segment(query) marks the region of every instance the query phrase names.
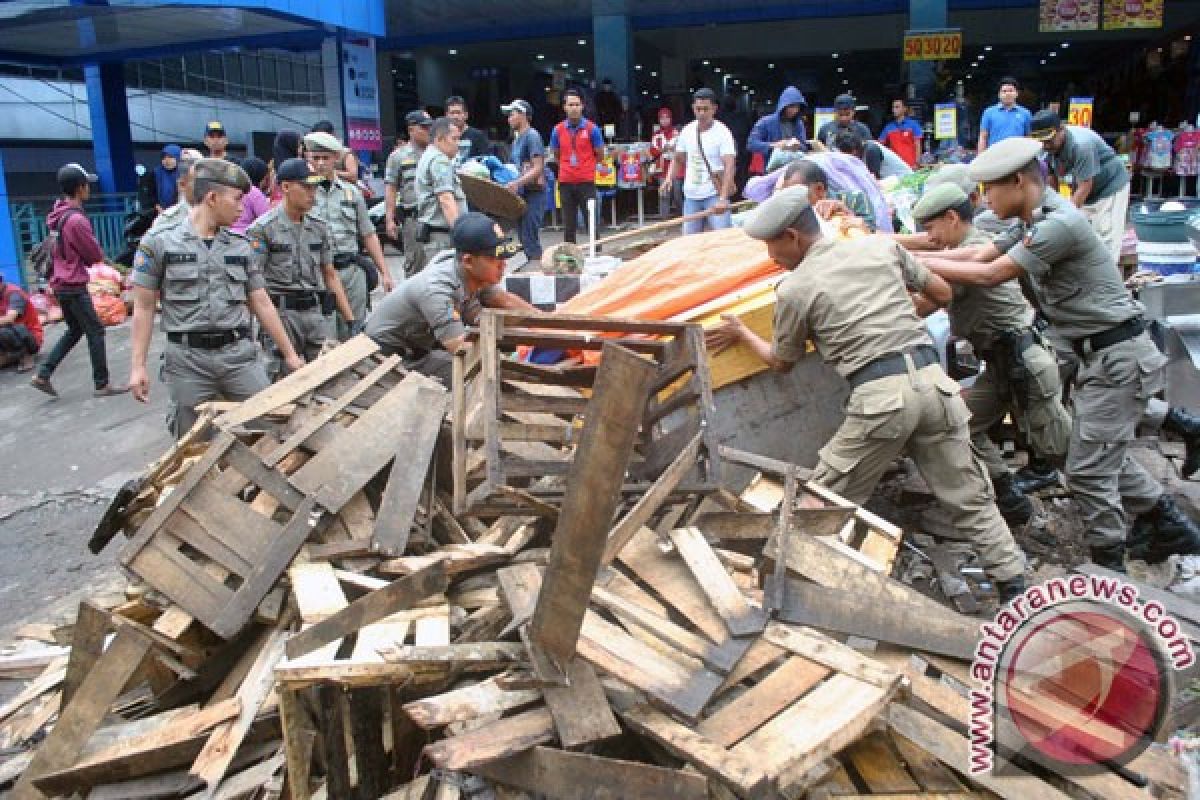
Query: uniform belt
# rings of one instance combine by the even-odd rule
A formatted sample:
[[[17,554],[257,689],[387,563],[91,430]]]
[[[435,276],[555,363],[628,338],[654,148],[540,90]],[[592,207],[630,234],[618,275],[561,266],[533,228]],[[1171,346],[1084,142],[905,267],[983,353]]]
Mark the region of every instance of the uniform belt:
[[[279,310],[308,310],[320,306],[321,302],[319,295],[316,291],[308,292],[270,293],[271,300]]]
[[[902,352],[881,357],[850,374],[847,379],[852,390],[866,383],[886,377],[906,373],[908,368],[905,356],[911,356],[915,368],[919,369],[939,362],[937,351],[932,345],[920,345]]]
[[[1139,316],[1125,321],[1114,327],[1089,336],[1070,340],[1072,348],[1078,356],[1083,357],[1118,343],[1129,340],[1143,333],[1146,329],[1144,319]]]
[[[980,351],[979,355],[986,360],[992,359],[996,348],[1009,348],[1013,353],[1018,354],[1022,353],[1034,344],[1039,342],[1040,338],[1033,328],[1023,328],[1025,329],[1008,330],[992,335],[991,342],[991,347]]]
[[[170,342],[194,348],[207,349],[219,349],[235,342],[250,338],[250,330],[246,328],[239,328],[234,330],[215,332],[189,332],[185,333],[167,332],[167,338]]]
[[[333,259],[334,267],[340,270],[358,266],[357,257],[357,253],[343,253],[334,255]]]
[[[430,225],[426,223],[426,227],[430,233],[450,233],[451,228],[447,227]]]
[[[409,362],[417,361],[429,355],[432,350],[413,347],[404,344],[399,345],[388,343],[384,343],[372,337],[375,342],[380,346],[380,354],[384,356],[399,355],[404,361]]]

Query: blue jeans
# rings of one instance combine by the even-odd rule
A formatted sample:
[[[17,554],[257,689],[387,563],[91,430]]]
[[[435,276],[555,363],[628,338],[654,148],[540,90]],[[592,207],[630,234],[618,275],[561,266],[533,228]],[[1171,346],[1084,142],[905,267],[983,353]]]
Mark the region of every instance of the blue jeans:
[[[519,239],[525,254],[530,262],[540,261],[543,251],[540,239],[540,229],[545,216],[547,191],[541,191],[527,192],[524,196],[526,207],[526,212],[519,221],[518,232]]]
[[[684,222],[682,228],[682,233],[686,235],[697,233],[707,230],[716,230],[731,227],[731,215],[727,210],[725,213],[712,215],[706,218]],[[683,203],[683,215],[687,216],[714,207],[719,199],[717,194],[707,198],[699,200],[690,199],[685,197]]]
[[[109,377],[106,359],[105,330],[96,313],[92,300],[85,287],[77,288],[56,290],[56,295],[62,311],[66,329],[38,370],[39,377],[48,380],[64,358],[81,339],[86,337],[92,369],[95,389],[101,389],[108,385]]]

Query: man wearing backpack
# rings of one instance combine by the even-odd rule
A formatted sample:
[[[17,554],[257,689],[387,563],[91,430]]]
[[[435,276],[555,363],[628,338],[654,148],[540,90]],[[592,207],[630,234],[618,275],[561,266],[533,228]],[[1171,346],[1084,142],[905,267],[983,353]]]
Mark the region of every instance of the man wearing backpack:
[[[104,255],[82,206],[90,195],[90,184],[98,179],[77,163],[68,163],[57,172],[57,180],[63,194],[46,218],[52,250],[52,268],[49,282],[59,303],[67,329],[42,363],[31,382],[34,387],[54,397],[59,395],[49,380],[51,375],[79,340],[86,335],[92,368],[95,397],[106,397],[129,391],[126,385],[115,386],[110,383],[106,355],[104,327],[99,320],[87,289],[89,265],[104,261]]]

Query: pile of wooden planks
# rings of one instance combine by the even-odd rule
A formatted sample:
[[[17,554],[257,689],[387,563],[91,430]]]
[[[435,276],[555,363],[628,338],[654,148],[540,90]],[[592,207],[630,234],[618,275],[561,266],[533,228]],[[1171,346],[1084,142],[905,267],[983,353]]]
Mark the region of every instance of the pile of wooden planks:
[[[484,316],[476,365],[461,357],[453,393],[403,368],[364,338],[352,340],[245,403],[209,410],[190,435],[118,495],[92,540],[97,548],[124,532],[123,563],[136,580],[119,606],[84,603],[72,625],[28,625],[22,646],[0,657],[0,676],[30,681],[0,708],[0,782],[12,782],[14,798],[458,798],[748,798],[869,795],[949,797],[1145,797],[1117,773],[1069,779],[1035,768],[1003,777],[967,775],[965,657],[977,623],[888,577],[902,534],[888,522],[807,481],[805,469],[745,453],[711,450],[705,436],[705,360],[694,325],[634,331],[616,320],[582,320],[538,334],[525,319]],[[621,330],[638,336],[604,337],[596,360],[552,374],[515,361],[506,349],[543,334],[560,342]],[[1167,758],[1149,752],[1136,767],[1160,796],[1172,796],[1183,780]],[[763,473],[738,495],[718,484],[715,467],[726,460]],[[688,392],[670,430],[652,410]],[[513,468],[514,458],[561,465],[536,474]],[[459,513],[463,477],[478,491]],[[463,457],[481,467],[438,469]],[[577,392],[564,404],[564,374]]]

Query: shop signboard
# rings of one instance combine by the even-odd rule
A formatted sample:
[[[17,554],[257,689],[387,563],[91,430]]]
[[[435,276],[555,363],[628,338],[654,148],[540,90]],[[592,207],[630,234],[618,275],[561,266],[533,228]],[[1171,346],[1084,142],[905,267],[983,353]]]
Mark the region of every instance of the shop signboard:
[[[959,59],[962,53],[962,36],[961,29],[920,30],[905,31],[903,45],[904,61],[925,61]]]
[[[1108,30],[1147,28],[1161,28],[1163,24],[1163,0],[1104,0],[1103,29]]]
[[[819,107],[814,109],[814,136],[827,123],[835,121],[835,109],[832,107]]]
[[[1095,30],[1099,27],[1100,13],[1100,0],[1041,0],[1039,12],[1039,33],[1089,30]]]
[[[346,145],[355,151],[379,151],[383,150],[378,97],[378,87],[375,46],[374,40],[369,38],[345,38],[341,45],[342,91],[347,137]]]
[[[1068,108],[1068,124],[1091,128],[1092,125],[1094,97],[1071,97]]]
[[[935,105],[934,123],[935,139],[941,140],[957,138],[957,104],[952,103],[939,103]]]

